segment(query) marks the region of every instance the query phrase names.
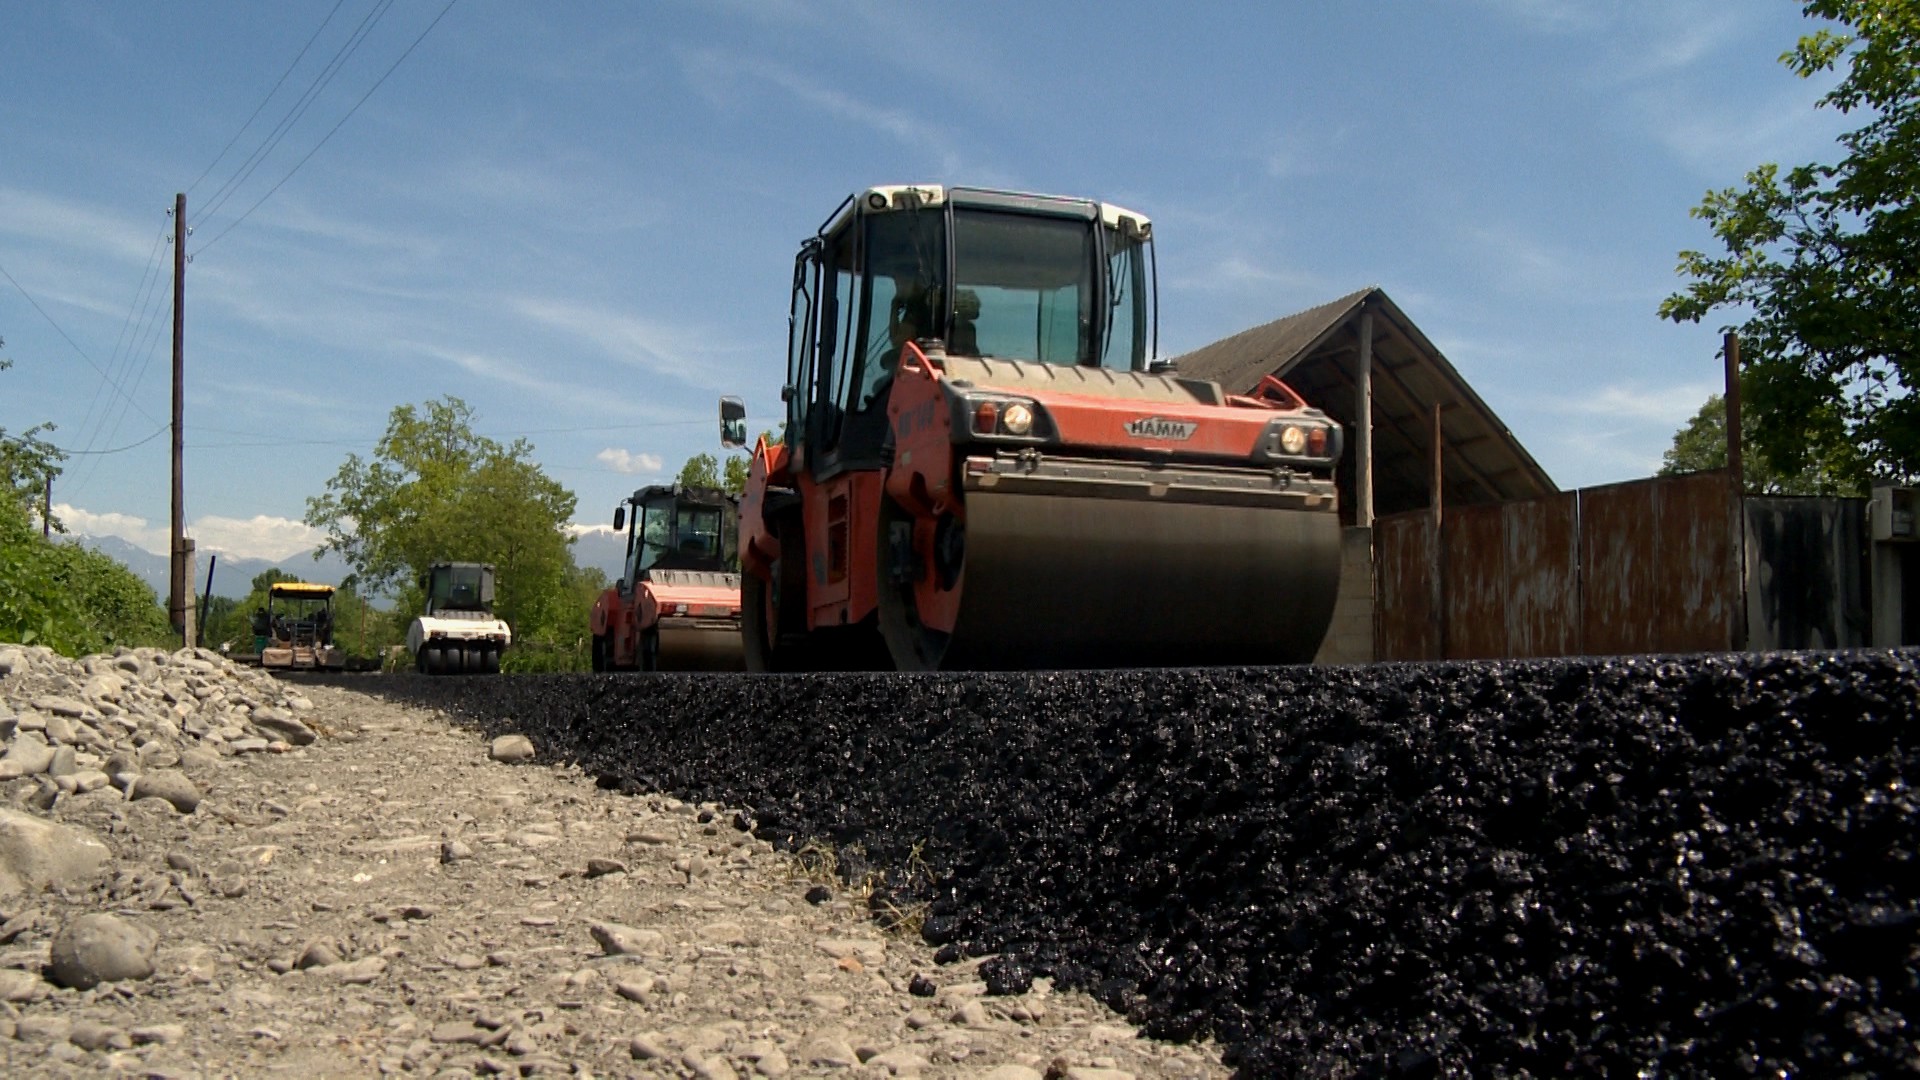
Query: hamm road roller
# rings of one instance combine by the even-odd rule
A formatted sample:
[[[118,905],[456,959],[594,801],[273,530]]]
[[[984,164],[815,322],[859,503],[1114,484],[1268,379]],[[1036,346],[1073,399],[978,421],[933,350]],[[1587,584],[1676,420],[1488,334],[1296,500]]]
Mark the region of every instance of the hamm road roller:
[[[905,670],[1274,664],[1309,661],[1328,627],[1339,583],[1339,525],[1333,472],[1343,447],[1340,427],[1272,377],[1248,395],[1225,394],[1217,383],[1182,377],[1157,354],[1152,226],[1145,216],[1099,201],[941,186],[880,186],[850,195],[801,246],[793,268],[784,434],[755,445],[739,523],[744,657],[752,670],[888,667]],[[721,401],[723,443],[744,446],[744,405],[733,397]]]
[[[681,671],[686,670],[739,670],[743,667],[739,577],[735,549],[737,526],[736,497],[720,489],[676,484],[637,489],[615,512],[613,528],[628,533],[623,577],[599,595],[590,612],[593,670]]]

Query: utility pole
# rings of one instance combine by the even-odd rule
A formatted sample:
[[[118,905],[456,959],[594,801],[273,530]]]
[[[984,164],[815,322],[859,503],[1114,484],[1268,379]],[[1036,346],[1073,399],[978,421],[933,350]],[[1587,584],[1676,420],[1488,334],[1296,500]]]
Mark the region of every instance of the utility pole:
[[[174,208],[174,266],[172,364],[170,581],[169,608],[171,625],[180,634],[183,646],[191,646],[189,583],[184,530],[183,438],[184,274],[186,263],[185,240],[187,236],[184,193],[177,193]]]
[[[51,505],[52,491],[52,474],[50,470],[44,478],[43,517],[43,540],[50,540]]]

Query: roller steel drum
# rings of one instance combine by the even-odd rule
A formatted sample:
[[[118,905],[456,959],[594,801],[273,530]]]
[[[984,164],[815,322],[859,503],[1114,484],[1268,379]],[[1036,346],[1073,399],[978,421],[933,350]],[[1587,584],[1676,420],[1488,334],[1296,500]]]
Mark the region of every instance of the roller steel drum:
[[[1285,664],[1310,661],[1329,626],[1338,588],[1341,561],[1339,517],[1328,508],[1304,509],[1146,497],[1119,498],[981,490],[968,491],[960,601],[951,636],[920,628],[912,613],[910,590],[882,587],[882,625],[895,660],[903,669],[988,669]]]

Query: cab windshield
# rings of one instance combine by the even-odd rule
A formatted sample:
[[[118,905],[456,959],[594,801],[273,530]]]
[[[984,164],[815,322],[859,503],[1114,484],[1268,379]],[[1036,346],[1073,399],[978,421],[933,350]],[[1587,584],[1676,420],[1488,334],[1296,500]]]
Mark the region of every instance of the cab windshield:
[[[721,507],[662,500],[646,504],[641,509],[637,569],[645,571],[666,562],[665,569],[695,569],[697,564],[731,565],[733,552],[733,532]]]
[[[959,354],[1127,370],[1144,368],[1148,318],[1146,240],[1088,220],[956,207],[953,240],[955,279],[951,351]],[[1096,229],[1105,243],[1096,247]]]

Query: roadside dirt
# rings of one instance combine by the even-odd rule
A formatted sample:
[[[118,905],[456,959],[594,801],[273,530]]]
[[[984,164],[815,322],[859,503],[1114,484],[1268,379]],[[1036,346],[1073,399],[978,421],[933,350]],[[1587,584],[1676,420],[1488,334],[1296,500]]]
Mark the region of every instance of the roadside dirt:
[[[1089,996],[1053,991],[1044,978],[1021,996],[989,997],[975,961],[939,967],[916,935],[882,930],[859,895],[825,873],[826,852],[798,860],[735,828],[733,811],[605,790],[573,768],[493,760],[493,745],[436,713],[333,687],[301,687],[318,740],[310,746],[197,760],[200,806],[184,815],[159,798],[129,802],[116,786],[66,794],[43,816],[92,832],[113,850],[104,880],[89,890],[0,897],[0,971],[43,972],[56,931],[84,913],[109,912],[158,936],[156,975],[77,991],[15,978],[15,1000],[0,1005],[0,1071],[12,1077],[102,1071],[157,1077],[299,1075],[977,1076],[1008,1080],[1226,1076],[1215,1046],[1150,1042]]]

